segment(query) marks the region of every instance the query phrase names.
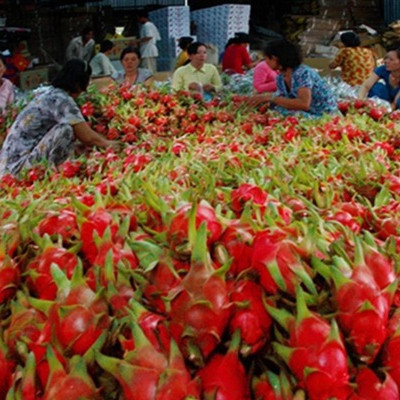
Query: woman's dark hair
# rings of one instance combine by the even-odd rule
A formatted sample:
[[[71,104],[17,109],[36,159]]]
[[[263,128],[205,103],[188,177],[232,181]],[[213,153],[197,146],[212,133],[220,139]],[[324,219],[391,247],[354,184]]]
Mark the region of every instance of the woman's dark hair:
[[[109,40],[103,40],[100,46],[100,52],[104,53],[105,52],[112,49],[114,46],[113,42]]]
[[[340,35],[340,39],[341,41],[345,46],[346,47],[356,47],[360,46],[361,42],[359,37],[355,32],[349,31],[350,32],[345,32]]]
[[[87,89],[92,71],[90,65],[86,62],[82,60],[78,59],[72,59],[67,61],[59,72],[53,80],[52,85],[57,88],[60,88],[70,93],[77,93],[81,91],[85,91]]]
[[[239,44],[250,43],[250,35],[243,32],[236,32],[234,37],[237,39]]]
[[[286,70],[288,68],[295,68],[302,63],[302,56],[300,48],[296,45],[284,39],[278,39],[268,42],[263,51],[265,56],[270,57],[268,58],[276,57],[280,66],[281,66],[282,70]]]
[[[237,38],[235,37],[233,37],[229,39],[228,40],[225,45],[224,49],[226,50],[230,45],[237,43]]]
[[[191,55],[197,54],[198,48],[202,46],[206,47],[206,45],[204,43],[200,42],[193,42],[188,46],[187,51],[188,54]]]
[[[397,45],[394,45],[387,47],[386,50],[387,53],[391,51],[397,52],[396,53],[398,58],[400,59],[400,47],[397,46]]]
[[[129,46],[122,50],[120,57],[120,61],[122,61],[125,55],[129,53],[135,53],[139,59],[141,59],[141,55],[139,49],[135,47],[131,46]]]
[[[194,39],[193,38],[189,36],[184,36],[186,37],[181,37],[178,42],[178,46],[183,50],[184,50],[192,43]]]

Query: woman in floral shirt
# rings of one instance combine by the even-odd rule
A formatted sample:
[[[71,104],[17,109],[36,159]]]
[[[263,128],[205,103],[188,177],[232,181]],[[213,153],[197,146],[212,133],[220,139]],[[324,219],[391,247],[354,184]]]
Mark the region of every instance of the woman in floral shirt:
[[[116,146],[115,142],[109,141],[89,127],[74,100],[79,94],[86,90],[90,78],[91,68],[85,61],[73,59],[67,62],[55,78],[50,87],[31,101],[16,118],[3,144],[0,154],[0,176],[9,173],[15,175],[25,168],[29,168],[34,164],[46,159],[50,165],[57,165],[63,162],[70,156],[74,149],[74,142],[76,138],[86,145],[102,147]]]
[[[341,68],[341,76],[342,80],[352,86],[360,85],[370,76],[374,69],[375,63],[374,55],[370,49],[360,46],[361,43],[359,37],[353,32],[349,31],[341,34],[340,38],[345,47],[340,49],[333,62],[328,65],[332,69],[339,67]]]
[[[279,72],[277,79],[277,91],[273,93],[260,94],[253,96],[248,100],[248,104],[255,105],[265,102],[269,102],[277,110],[284,114],[293,113],[301,113],[307,116],[319,116],[325,113],[337,112],[337,102],[333,93],[329,86],[319,75],[314,69],[302,64],[302,56],[299,48],[295,45],[283,39],[278,39],[269,42],[264,50],[265,60],[272,69]]]

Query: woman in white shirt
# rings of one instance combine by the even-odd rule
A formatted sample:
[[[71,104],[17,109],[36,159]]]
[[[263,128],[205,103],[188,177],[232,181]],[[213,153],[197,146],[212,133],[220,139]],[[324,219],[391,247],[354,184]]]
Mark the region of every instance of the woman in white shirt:
[[[109,58],[109,56],[111,53],[114,45],[112,41],[108,40],[104,40],[101,44],[100,48],[100,52],[94,56],[90,63],[92,70],[92,77],[103,76],[110,76],[116,73],[116,69],[112,64]]]

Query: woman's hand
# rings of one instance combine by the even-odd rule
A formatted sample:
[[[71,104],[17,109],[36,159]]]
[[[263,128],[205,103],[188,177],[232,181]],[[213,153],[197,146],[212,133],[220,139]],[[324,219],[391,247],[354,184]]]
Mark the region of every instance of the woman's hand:
[[[121,142],[112,141],[108,140],[102,135],[91,129],[86,122],[81,122],[73,126],[74,134],[76,138],[86,146],[96,146],[102,148],[111,147],[118,151],[122,146]]]
[[[203,85],[203,87],[204,91],[209,92],[215,92],[216,90],[214,85],[210,84],[207,84]]]
[[[262,93],[264,94],[260,94],[254,95],[245,100],[245,103],[249,106],[250,106],[254,107],[259,105],[259,104],[271,102],[272,94],[268,93]]]
[[[188,85],[188,89],[191,91],[200,92],[202,91],[202,87],[201,84],[200,84],[193,82]]]
[[[358,92],[358,96],[360,99],[364,99],[367,97],[368,93],[374,84],[379,81],[379,76],[374,73],[372,73],[372,75],[365,81],[363,83],[360,87]]]
[[[120,141],[106,141],[108,142],[107,147],[109,147],[113,149],[113,150],[117,152],[121,151],[124,147],[124,143]]]

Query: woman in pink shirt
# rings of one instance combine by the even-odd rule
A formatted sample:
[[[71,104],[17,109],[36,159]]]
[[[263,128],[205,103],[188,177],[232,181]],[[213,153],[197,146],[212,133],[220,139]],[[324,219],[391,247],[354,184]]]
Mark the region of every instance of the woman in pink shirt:
[[[3,78],[3,75],[6,70],[5,63],[3,58],[0,54],[0,114],[2,114],[7,105],[8,104],[12,102],[14,98],[14,86],[10,80]]]
[[[256,65],[254,69],[253,80],[253,86],[256,92],[258,93],[271,92],[275,92],[277,88],[276,82],[277,72],[271,69],[265,61],[261,61]]]

